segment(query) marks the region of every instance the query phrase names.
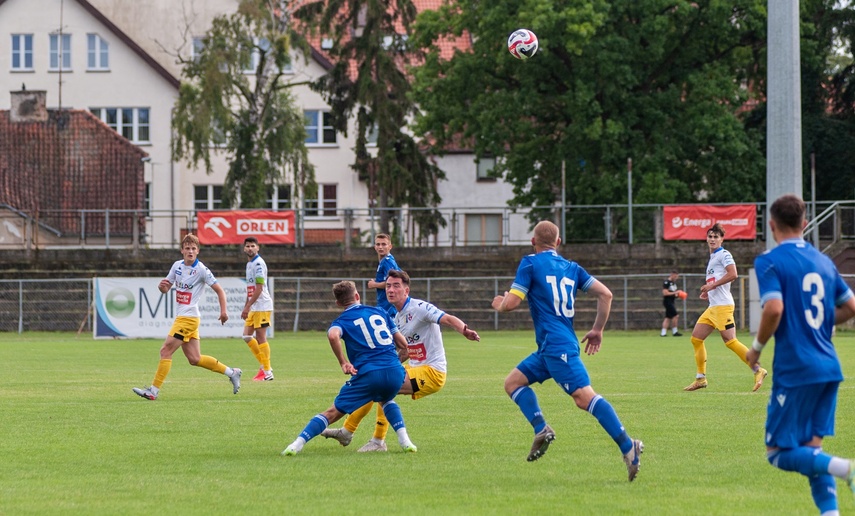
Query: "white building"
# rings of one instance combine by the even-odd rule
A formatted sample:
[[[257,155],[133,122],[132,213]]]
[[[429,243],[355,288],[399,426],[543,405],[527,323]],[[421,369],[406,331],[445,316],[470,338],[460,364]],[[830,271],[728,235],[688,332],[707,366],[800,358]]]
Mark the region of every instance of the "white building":
[[[191,57],[194,38],[201,38],[215,17],[234,11],[238,0],[148,0],[144,2],[113,0],[0,0],[0,83],[6,92],[22,89],[47,91],[47,108],[70,108],[90,110],[115,130],[143,149],[150,157],[145,173],[149,217],[147,242],[153,246],[172,246],[183,231],[194,228],[194,210],[219,208],[220,191],[228,168],[220,156],[211,175],[184,162],[172,162],[170,153],[171,123],[170,114],[178,94],[180,71],[177,55]],[[462,152],[438,158],[437,163],[446,173],[448,180],[440,184],[441,210],[452,227],[444,229],[435,241],[439,245],[476,245],[496,243],[525,243],[529,230],[521,215],[511,215],[503,208],[512,195],[512,187],[501,180],[486,179],[484,163],[479,170],[472,153]],[[319,198],[306,201],[321,209],[304,219],[304,229],[320,240],[325,232],[344,234],[343,210],[352,209],[356,216],[354,226],[367,235],[375,229],[369,216],[369,191],[349,166],[354,162],[353,130],[346,136],[337,133],[333,141],[323,141],[323,135],[310,145],[310,160],[315,167]],[[318,51],[307,59],[299,55],[293,60],[292,79],[296,82],[310,81],[324,74],[329,64]],[[305,85],[294,87],[295,96],[306,113],[320,115],[330,107]],[[273,209],[291,208],[285,187],[273,194],[270,204]],[[9,94],[0,95],[0,109],[9,109]],[[416,235],[404,233],[405,245],[412,242]]]

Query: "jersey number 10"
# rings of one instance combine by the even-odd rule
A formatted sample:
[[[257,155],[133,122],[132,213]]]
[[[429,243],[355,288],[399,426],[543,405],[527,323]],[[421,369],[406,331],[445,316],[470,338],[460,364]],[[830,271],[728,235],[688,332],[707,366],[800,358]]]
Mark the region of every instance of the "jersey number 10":
[[[552,288],[554,309],[557,316],[563,316],[569,318],[574,317],[575,312],[574,307],[575,301],[573,297],[573,289],[575,285],[575,281],[569,278],[561,277],[559,282],[557,276],[546,276],[546,280]]]

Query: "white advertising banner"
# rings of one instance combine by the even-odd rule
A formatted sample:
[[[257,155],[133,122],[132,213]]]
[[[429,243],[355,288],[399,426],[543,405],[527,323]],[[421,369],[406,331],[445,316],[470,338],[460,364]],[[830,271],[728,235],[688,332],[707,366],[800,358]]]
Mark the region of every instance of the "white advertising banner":
[[[175,318],[175,288],[163,295],[157,288],[161,278],[94,278],[95,302],[95,323],[93,327],[93,338],[165,338]],[[244,279],[234,278],[218,278],[218,282],[226,293],[228,320],[224,325],[219,322],[219,305],[217,295],[210,287],[206,287],[200,303],[201,319],[199,331],[202,339],[209,337],[242,337],[244,322],[240,317],[246,300],[246,283]],[[273,321],[267,333],[269,337],[273,336]],[[271,279],[270,290],[272,294],[273,288]]]

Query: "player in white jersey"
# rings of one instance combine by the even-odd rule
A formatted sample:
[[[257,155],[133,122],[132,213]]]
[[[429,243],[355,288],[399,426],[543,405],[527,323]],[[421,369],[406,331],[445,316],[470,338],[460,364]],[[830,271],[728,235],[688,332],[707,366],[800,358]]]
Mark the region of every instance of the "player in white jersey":
[[[428,302],[409,297],[409,286],[410,278],[406,272],[399,270],[390,270],[387,275],[385,288],[387,299],[397,311],[393,321],[407,341],[409,363],[404,365],[407,373],[399,394],[408,394],[415,400],[440,391],[445,384],[447,371],[447,363],[440,324],[452,328],[471,341],[480,341],[480,336],[460,319],[447,313]],[[347,418],[342,428],[324,430],[321,435],[327,438],[334,438],[345,447],[350,443],[354,433],[362,419],[370,412],[373,403],[368,403],[355,411]],[[371,440],[357,451],[362,452],[387,450],[385,439],[388,423],[381,409],[378,406],[377,419],[374,435]]]
[[[683,390],[694,391],[708,387],[706,368],[707,354],[704,341],[714,330],[718,330],[726,346],[751,368],[754,380],[753,391],[757,391],[761,387],[768,372],[757,364],[751,366],[746,357],[748,348],[737,339],[734,316],[734,300],[730,291],[730,283],[738,277],[736,265],[731,253],[721,247],[725,232],[720,224],[716,223],[707,231],[707,242],[710,254],[710,259],[707,267],[705,284],[700,289],[700,298],[709,300],[709,306],[698,320],[692,332],[691,341],[693,345],[697,369],[696,379]]]
[[[266,263],[259,253],[259,243],[255,237],[247,237],[244,241],[244,252],[247,258],[246,273],[246,279],[247,299],[240,318],[245,321],[243,333],[243,338],[260,365],[259,373],[252,380],[257,381],[272,381],[274,377],[270,362],[270,348],[267,338],[267,329],[270,325],[273,306],[273,301],[269,291],[268,272]]]
[[[199,250],[199,240],[194,234],[187,234],[182,241],[182,250],[183,260],[176,261],[172,266],[166,278],[160,281],[158,288],[165,295],[175,284],[175,320],[160,350],[160,359],[152,385],[146,388],[133,388],[134,393],[149,400],[156,400],[163,383],[171,368],[173,354],[180,347],[191,365],[202,367],[227,376],[233,385],[233,393],[237,394],[240,387],[241,369],[227,367],[212,356],[201,355],[199,329],[201,314],[198,306],[206,285],[210,286],[217,295],[220,309],[219,321],[223,324],[228,320],[225,292],[212,273],[197,257]]]

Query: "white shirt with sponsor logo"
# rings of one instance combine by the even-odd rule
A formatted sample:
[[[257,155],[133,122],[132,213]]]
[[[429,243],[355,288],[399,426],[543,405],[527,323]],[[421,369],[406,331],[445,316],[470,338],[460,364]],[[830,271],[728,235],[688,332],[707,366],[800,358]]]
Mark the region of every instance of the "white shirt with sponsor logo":
[[[720,247],[711,254],[706,273],[706,283],[710,284],[720,279],[726,275],[726,267],[730,265],[735,265],[735,262],[730,252]],[[731,282],[724,285],[721,285],[708,292],[709,306],[715,306],[734,305],[734,300],[731,293]]]
[[[174,284],[175,290],[175,315],[180,316],[200,318],[201,314],[198,306],[206,284],[210,286],[217,283],[215,276],[202,262],[196,259],[192,265],[185,265],[183,260],[176,261],[171,268],[166,278]]]
[[[414,367],[425,365],[430,366],[443,373],[447,372],[447,364],[439,321],[446,313],[430,303],[422,300],[409,297],[401,310],[395,316],[395,323],[407,340],[409,355],[409,364]]]
[[[273,302],[269,292],[268,283],[268,270],[265,262],[258,253],[253,259],[247,262],[246,269],[246,279],[247,299],[252,297],[255,288],[261,288],[262,292],[255,302],[249,309],[254,312],[268,312],[273,310]],[[258,279],[262,280],[259,284]]]

